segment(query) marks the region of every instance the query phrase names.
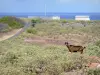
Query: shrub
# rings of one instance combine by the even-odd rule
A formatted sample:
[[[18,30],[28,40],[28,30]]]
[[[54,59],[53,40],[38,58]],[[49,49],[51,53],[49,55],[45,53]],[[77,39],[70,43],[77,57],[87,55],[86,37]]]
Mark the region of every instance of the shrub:
[[[0,32],[6,32],[10,30],[10,26],[9,28],[8,24],[0,23]]]
[[[51,64],[47,66],[47,71],[46,71],[48,75],[59,75],[63,72],[62,67],[58,64],[54,64],[56,63],[52,64]]]
[[[94,25],[96,26],[91,26],[91,34],[92,34],[97,37],[100,37],[100,25]]]
[[[89,70],[87,75],[100,75],[100,69],[91,69]]]
[[[96,42],[95,45],[100,47],[100,40]]]
[[[25,22],[15,17],[6,16],[1,18],[0,19],[0,23],[8,24],[8,25],[11,29],[15,29],[23,27],[24,23]]]
[[[98,56],[100,56],[100,48],[98,46],[94,45],[90,45],[86,48],[85,52],[89,55]]]
[[[28,33],[37,34],[37,30],[33,28],[31,28],[27,29],[27,31]]]
[[[30,20],[33,22],[31,23],[41,23],[41,19],[39,18],[34,19]]]
[[[43,21],[39,18],[35,18],[37,19],[32,19],[31,21],[32,23],[33,28],[34,27],[36,23],[41,23]]]
[[[63,23],[67,23],[67,20],[65,19],[61,19],[62,24]]]
[[[20,68],[12,67],[10,65],[9,67],[0,67],[0,75],[26,75],[24,72],[21,71]],[[28,74],[27,75],[28,75]]]
[[[9,63],[13,64],[17,63],[18,56],[16,55],[12,52],[8,52],[3,58],[2,56],[3,61],[0,62],[5,63]]]

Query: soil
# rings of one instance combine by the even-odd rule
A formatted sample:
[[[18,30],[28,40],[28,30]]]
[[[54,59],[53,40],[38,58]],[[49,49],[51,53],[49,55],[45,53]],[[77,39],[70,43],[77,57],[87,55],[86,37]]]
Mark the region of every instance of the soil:
[[[18,32],[22,30],[22,28],[20,29],[16,29],[9,32],[4,33],[0,33],[0,41],[6,40],[7,39],[11,37],[17,33]]]
[[[32,43],[43,44],[51,44],[60,45],[64,45],[64,42],[68,40],[59,40],[47,38],[43,38],[37,37],[38,38],[35,37],[33,38],[25,38],[25,40],[24,41],[28,43]]]
[[[65,42],[69,42],[71,44],[76,45],[80,45],[84,46],[86,44],[82,42],[78,39],[74,38],[75,39],[67,38],[68,39],[58,38],[59,39],[45,37],[35,36],[33,37],[26,38],[25,37],[24,42],[28,43],[32,43],[36,44],[34,43],[41,44],[46,44],[59,45],[64,45]],[[76,36],[76,35],[75,34],[75,36]],[[82,39],[82,41],[83,41],[83,40]]]

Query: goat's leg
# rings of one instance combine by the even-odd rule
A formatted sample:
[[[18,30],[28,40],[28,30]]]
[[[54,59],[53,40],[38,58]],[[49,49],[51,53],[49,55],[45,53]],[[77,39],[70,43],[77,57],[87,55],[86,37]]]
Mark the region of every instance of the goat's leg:
[[[70,50],[68,50],[72,53],[74,51]]]
[[[83,50],[81,50],[80,53],[83,54]]]

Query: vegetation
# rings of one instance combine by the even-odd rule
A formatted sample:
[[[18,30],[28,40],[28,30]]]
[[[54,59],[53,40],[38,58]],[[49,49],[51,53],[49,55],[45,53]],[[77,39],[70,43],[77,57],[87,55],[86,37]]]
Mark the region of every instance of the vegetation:
[[[70,21],[66,21],[68,22],[63,24],[65,25],[62,26],[62,22],[56,21],[52,21],[47,23],[43,22],[41,23],[37,23],[34,28],[32,27],[30,27],[30,30],[34,29],[37,30],[37,34],[35,35],[43,36],[47,36],[51,37],[58,36],[58,38],[61,34],[61,36],[67,38],[68,36],[66,35],[71,34],[80,34],[78,35],[82,34],[86,34],[87,37],[90,37],[87,35],[90,35],[92,37],[90,38],[89,39],[93,38],[91,39],[94,40],[98,37],[99,39],[100,35],[99,36],[100,32],[99,26],[100,28],[100,26],[98,21],[90,21],[92,22],[86,21],[78,21],[68,20]],[[83,24],[87,25],[86,26],[85,28]],[[97,22],[97,24],[94,23]]]
[[[62,19],[61,22],[63,23],[67,23],[67,20],[66,19]]]
[[[100,73],[100,69],[93,69],[88,71],[88,75],[99,75]]]
[[[96,56],[100,57],[100,52],[99,39],[98,41],[100,35],[99,28],[99,21],[97,25],[91,24],[93,22],[90,22],[89,25],[86,25],[86,27],[82,26],[81,27],[76,25],[72,27],[71,25],[72,23],[74,24],[78,23],[81,24],[81,22],[75,21],[68,21],[69,25],[65,24],[64,26],[61,26],[61,22],[55,21],[50,21],[52,22],[44,23],[46,22],[37,24],[36,25],[35,27],[30,27],[18,37],[13,39],[2,41],[0,43],[0,75],[62,75],[62,73],[65,73],[74,71],[83,70],[88,62],[90,62],[90,60],[88,60],[88,56]],[[23,40],[27,37],[32,37],[34,36],[38,36],[47,37],[49,38],[56,37],[56,39],[62,39],[62,40],[74,38],[74,40],[79,42],[80,40],[84,41],[87,46],[82,56],[80,53],[69,53],[67,48],[65,47],[67,46],[51,45],[40,45],[33,43],[27,43]],[[100,70],[91,70],[87,69],[87,75],[100,75]],[[89,23],[88,22],[85,23],[87,24]],[[93,23],[95,23],[94,21]],[[97,60],[96,62],[98,62]],[[95,31],[96,30],[98,31]]]
[[[8,24],[0,23],[0,32],[5,32],[9,31],[9,27]]]
[[[43,22],[44,21],[40,18],[35,18],[31,20],[33,28],[35,25],[35,24]]]
[[[2,30],[0,32],[4,32],[5,31],[6,32],[13,29],[17,29],[23,27],[24,23],[23,21],[15,17],[12,17],[7,16],[0,18],[0,24],[1,22],[0,29],[2,25],[3,26]],[[6,27],[5,28],[5,26],[6,26]]]
[[[28,28],[27,31],[29,33],[36,34],[37,32],[37,30],[33,28],[34,29]]]
[[[71,71],[72,70],[76,70],[77,68],[75,67],[81,68],[83,63],[86,62],[86,58],[85,57],[81,60],[80,54],[74,54],[70,55],[67,50],[66,47],[58,46],[52,46],[50,45],[43,47],[31,44],[25,44],[22,40],[21,38],[17,38],[15,41],[15,39],[11,40],[8,40],[0,43],[0,68],[1,72],[0,70],[0,75],[4,75],[8,74],[13,75],[38,75],[38,73],[42,73],[43,75],[47,74],[45,75],[59,75],[63,72]]]
[[[32,23],[41,23],[41,19],[39,18],[35,18],[37,19],[32,19]]]
[[[95,45],[100,47],[100,40],[96,42]]]

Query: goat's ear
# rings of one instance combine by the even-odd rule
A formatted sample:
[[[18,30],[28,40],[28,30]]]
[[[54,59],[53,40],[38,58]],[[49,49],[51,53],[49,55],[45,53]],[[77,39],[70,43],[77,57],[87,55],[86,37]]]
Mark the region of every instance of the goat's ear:
[[[64,43],[67,44],[67,42]]]
[[[68,42],[65,42],[65,44],[68,44]]]

